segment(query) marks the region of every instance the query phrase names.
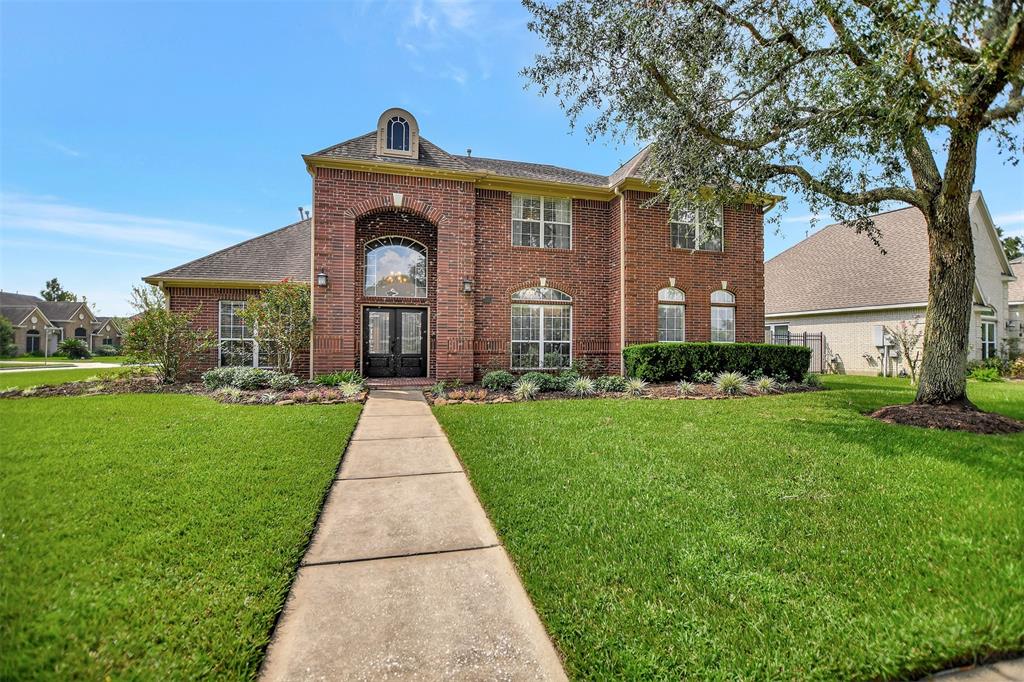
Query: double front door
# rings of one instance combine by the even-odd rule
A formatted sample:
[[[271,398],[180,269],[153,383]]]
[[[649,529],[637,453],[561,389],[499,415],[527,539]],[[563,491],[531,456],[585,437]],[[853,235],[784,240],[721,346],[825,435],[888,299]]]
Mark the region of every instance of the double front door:
[[[427,373],[427,310],[422,308],[366,307],[363,314],[363,370],[366,377],[425,377]]]

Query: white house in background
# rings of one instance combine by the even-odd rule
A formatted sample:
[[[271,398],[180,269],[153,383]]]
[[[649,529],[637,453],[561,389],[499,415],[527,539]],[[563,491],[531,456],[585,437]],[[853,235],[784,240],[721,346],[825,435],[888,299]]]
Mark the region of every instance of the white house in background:
[[[1020,257],[1010,262],[1015,279],[1009,283],[1008,290],[1009,326],[1006,340],[1011,344],[1011,339],[1016,337],[1017,351],[1024,351],[1024,257]]]
[[[765,269],[765,335],[775,339],[790,334],[808,332],[825,334],[827,359],[833,371],[856,374],[899,373],[902,364],[882,329],[919,318],[923,326],[927,303],[929,256],[925,218],[917,208],[906,208],[874,215],[884,253],[867,238],[845,223],[831,224],[766,262]],[[980,360],[997,354],[1010,336],[1020,337],[1024,292],[1017,277],[1024,274],[1024,266],[1019,266],[1015,275],[1001,245],[982,195],[978,190],[971,197],[970,212],[976,258],[976,276],[973,308],[971,313],[968,358]],[[1010,313],[1011,284],[1017,301],[1015,319]]]

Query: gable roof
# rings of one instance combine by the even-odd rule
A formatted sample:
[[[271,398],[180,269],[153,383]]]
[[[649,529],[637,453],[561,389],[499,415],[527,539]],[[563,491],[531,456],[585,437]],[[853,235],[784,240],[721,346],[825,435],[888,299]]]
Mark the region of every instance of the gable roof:
[[[606,176],[545,164],[466,156],[457,156],[469,168],[488,171],[500,176],[574,184],[598,187],[606,187],[609,181]]]
[[[162,280],[199,280],[266,283],[288,279],[309,283],[311,262],[310,219],[305,219],[162,272],[143,278],[148,283],[155,284]]]
[[[53,322],[64,321],[70,321],[75,314],[84,306],[86,306],[87,317],[92,318],[92,314],[84,302],[78,301],[42,301],[36,304],[45,314],[48,319]]]
[[[33,306],[44,301],[42,298],[32,295],[8,292],[0,291],[0,305],[29,305]]]
[[[312,156],[320,157],[394,163],[442,169],[467,171],[471,168],[464,164],[461,159],[451,155],[422,136],[419,139],[419,155],[416,159],[394,156],[385,156],[377,154],[376,130],[315,152]]]
[[[35,305],[30,305],[14,303],[12,304],[0,303],[0,316],[8,319],[13,326],[20,326],[33,312],[38,310]],[[46,321],[46,317],[40,310],[39,315]]]
[[[915,206],[877,214],[872,218],[880,234],[879,240],[885,255],[866,235],[858,234],[847,222],[829,225],[779,254],[765,263],[765,314],[778,314],[855,308],[927,304],[929,261],[927,226],[923,214]],[[971,205],[985,208],[981,193],[976,191],[971,198]],[[985,229],[994,232],[985,210]],[[1006,263],[1005,255],[995,242],[1002,263]],[[982,295],[976,284],[975,299]]]
[[[1012,303],[1024,304],[1024,258],[1018,258],[1010,262],[1011,268],[1017,279],[1008,283],[1008,303]]]

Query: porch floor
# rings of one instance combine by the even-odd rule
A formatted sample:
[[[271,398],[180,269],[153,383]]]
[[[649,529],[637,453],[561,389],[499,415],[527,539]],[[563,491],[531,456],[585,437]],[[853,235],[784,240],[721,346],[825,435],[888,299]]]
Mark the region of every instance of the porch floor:
[[[371,388],[406,387],[422,387],[429,386],[435,383],[435,380],[425,377],[384,377],[380,378],[367,378],[367,385]]]

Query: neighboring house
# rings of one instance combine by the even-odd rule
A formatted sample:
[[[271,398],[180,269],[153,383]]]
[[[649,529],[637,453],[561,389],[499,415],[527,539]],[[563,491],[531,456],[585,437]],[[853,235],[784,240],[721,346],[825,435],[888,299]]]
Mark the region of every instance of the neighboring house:
[[[900,322],[918,319],[923,326],[927,304],[929,260],[925,218],[916,207],[881,213],[872,218],[880,233],[881,250],[865,235],[842,223],[829,225],[768,261],[765,266],[765,334],[774,339],[805,332],[823,333],[827,344],[827,354],[834,371],[849,373],[897,373],[904,368],[883,328],[895,328]],[[1009,333],[1019,334],[1019,322],[1012,328],[1008,300],[1008,285],[1016,282],[980,191],[974,193],[969,204],[976,263],[974,301],[970,322],[969,359],[981,360],[999,353]]]
[[[1008,284],[1008,311],[1009,323],[1007,331],[1007,344],[1014,353],[1024,351],[1024,256],[1010,262],[1015,279]]]
[[[624,344],[662,340],[760,341],[763,337],[763,213],[772,202],[726,207],[699,221],[691,213],[671,222],[666,204],[649,204],[654,189],[640,180],[646,150],[608,177],[541,164],[452,155],[420,136],[416,119],[405,110],[386,110],[372,132],[303,157],[312,179],[312,217],[145,279],[164,288],[173,310],[199,310],[197,324],[218,334],[220,351],[207,356],[204,366],[229,363],[260,364],[257,342],[236,314],[248,295],[282,278],[311,283],[315,324],[310,357],[303,358],[301,371],[315,373],[357,368],[370,377],[404,376],[472,379],[491,369],[557,369],[581,358],[618,372]]]
[[[75,338],[81,340],[93,351],[105,343],[119,347],[121,343],[121,330],[119,321],[108,317],[97,318],[85,302],[48,301],[36,296],[6,292],[0,292],[0,315],[10,320],[15,330],[15,343],[19,354],[38,352],[54,353],[60,341],[66,338]]]

